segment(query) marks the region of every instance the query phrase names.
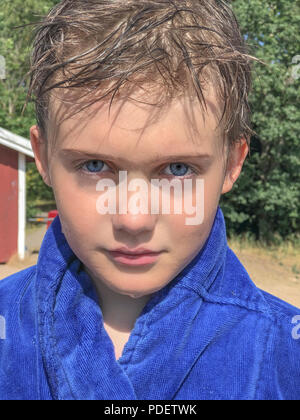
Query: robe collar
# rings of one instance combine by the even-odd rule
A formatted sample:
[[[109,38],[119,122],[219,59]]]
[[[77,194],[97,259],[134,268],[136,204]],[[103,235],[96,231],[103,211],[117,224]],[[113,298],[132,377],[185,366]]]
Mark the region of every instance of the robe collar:
[[[36,276],[37,321],[39,338],[45,371],[53,398],[63,400],[123,400],[146,399],[173,399],[201,352],[214,337],[215,327],[199,336],[199,329],[195,327],[201,313],[203,301],[201,294],[204,290],[208,291],[218,276],[223,276],[227,248],[226,231],[223,213],[218,207],[210,234],[200,252],[167,286],[155,293],[146,305],[137,320],[121,357],[117,362],[115,358],[113,345],[103,325],[102,313],[98,303],[96,290],[88,274],[82,269],[82,265],[69,246],[62,232],[60,218],[56,217],[45,235],[38,259]],[[211,313],[209,317],[209,323],[215,322],[216,327],[220,321],[217,314]],[[205,328],[205,319],[200,322],[199,328]]]

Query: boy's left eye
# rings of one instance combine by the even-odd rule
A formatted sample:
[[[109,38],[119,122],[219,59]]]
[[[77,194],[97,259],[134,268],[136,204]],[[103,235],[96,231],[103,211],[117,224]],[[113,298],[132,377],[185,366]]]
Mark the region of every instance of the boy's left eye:
[[[88,172],[93,173],[97,173],[101,171],[105,166],[108,167],[104,169],[110,168],[102,161],[100,160],[90,160],[92,161],[85,162],[82,166],[82,168]]]
[[[175,162],[177,163],[172,163],[167,166],[166,169],[169,168],[171,173],[167,173],[168,175],[172,175],[178,177],[187,175],[187,172],[190,171],[189,175],[195,172],[191,169],[189,165],[179,162]]]

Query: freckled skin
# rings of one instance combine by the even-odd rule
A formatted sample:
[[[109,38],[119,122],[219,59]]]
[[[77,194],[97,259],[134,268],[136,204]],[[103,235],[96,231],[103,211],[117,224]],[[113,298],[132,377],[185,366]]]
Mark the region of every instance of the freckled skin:
[[[191,122],[187,116],[188,111],[183,100],[174,100],[155,122],[147,124],[151,107],[131,101],[124,102],[121,108],[113,103],[109,116],[107,103],[93,105],[95,112],[90,118],[84,112],[71,119],[66,120],[60,125],[55,146],[51,148],[51,138],[48,138],[48,150],[35,125],[31,129],[31,140],[38,168],[45,182],[53,188],[64,234],[71,248],[84,265],[98,289],[100,302],[106,322],[119,331],[130,331],[136,318],[151,295],[169,283],[200,251],[210,232],[221,194],[228,192],[238,177],[248,150],[245,140],[241,141],[232,152],[226,169],[227,148],[223,149],[220,128],[216,130],[217,122],[217,102],[213,95],[209,99],[208,113],[202,118],[199,107],[192,104],[197,130],[191,130]],[[96,181],[104,177],[118,181],[118,171],[126,169],[128,179],[141,178],[150,183],[151,179],[165,177],[170,180],[176,177],[165,175],[167,166],[177,161],[168,159],[169,155],[183,156],[207,153],[210,157],[205,162],[193,157],[182,162],[199,172],[187,176],[195,181],[198,177],[204,179],[204,220],[201,225],[189,226],[185,224],[186,214],[151,214],[101,215],[96,210],[96,201],[100,193],[96,189]],[[163,251],[156,263],[146,266],[135,267],[123,266],[110,259],[106,251],[122,246],[146,248],[157,251]],[[63,149],[85,150],[98,156],[87,158],[81,157],[81,161],[100,159],[98,154],[112,155],[116,160],[107,163],[109,169],[101,173],[90,174],[74,169],[74,163],[79,157],[68,153],[62,153]],[[56,116],[63,112],[63,105],[56,103]],[[56,124],[53,115],[50,127]]]

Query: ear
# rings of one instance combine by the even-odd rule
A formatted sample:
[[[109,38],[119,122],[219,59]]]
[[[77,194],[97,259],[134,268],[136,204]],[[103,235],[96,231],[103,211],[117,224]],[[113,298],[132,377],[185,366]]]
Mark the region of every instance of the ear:
[[[229,154],[228,160],[225,177],[221,194],[224,194],[230,191],[238,178],[241,172],[243,164],[247,155],[249,151],[249,147],[248,146],[245,138],[241,138],[240,141],[235,144]]]
[[[31,126],[30,133],[31,145],[34,153],[35,161],[37,168],[43,179],[46,184],[51,187],[51,182],[49,174],[48,162],[47,145],[46,140],[41,136],[39,128],[37,125]]]

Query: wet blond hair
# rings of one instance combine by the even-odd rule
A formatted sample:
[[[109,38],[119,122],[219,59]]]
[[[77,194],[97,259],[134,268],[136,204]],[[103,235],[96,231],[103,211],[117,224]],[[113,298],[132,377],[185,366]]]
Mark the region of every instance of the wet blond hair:
[[[202,108],[206,110],[205,89],[208,82],[213,85],[223,106],[220,122],[230,146],[244,136],[249,143],[252,133],[248,98],[251,86],[251,64],[255,58],[248,54],[247,47],[234,14],[229,3],[221,0],[61,0],[37,26],[31,58],[30,80],[27,101],[31,98],[35,102],[37,123],[43,136],[46,138],[51,93],[59,89],[72,89],[80,100],[81,110],[102,99],[110,100],[110,106],[115,97],[122,92],[128,94],[137,87],[148,86],[151,92],[156,92],[154,106],[159,108],[175,97],[188,94],[192,98],[197,98]]]

